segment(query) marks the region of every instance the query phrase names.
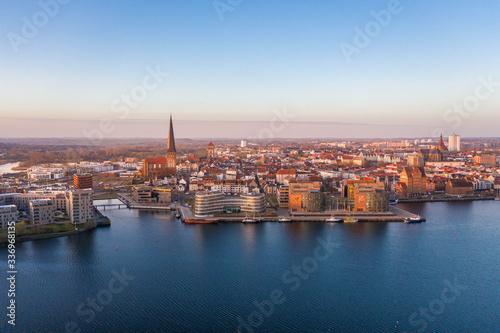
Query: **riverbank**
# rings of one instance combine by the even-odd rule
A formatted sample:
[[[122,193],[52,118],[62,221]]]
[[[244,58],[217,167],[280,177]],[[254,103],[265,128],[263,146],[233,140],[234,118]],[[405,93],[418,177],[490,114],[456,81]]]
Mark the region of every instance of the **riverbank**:
[[[452,202],[473,201],[484,201],[495,200],[495,197],[460,197],[462,198],[456,197],[452,197],[454,198],[433,198],[435,199],[430,198],[408,199],[398,199],[398,203],[415,203],[434,202]]]
[[[47,239],[69,236],[92,230],[97,227],[97,223],[93,222],[89,222],[78,225],[60,224],[55,223],[46,225],[36,226],[29,228],[25,225],[20,224],[16,225],[16,243],[34,240]],[[8,244],[8,235],[7,230],[0,230],[0,247],[7,246]],[[33,233],[31,233],[33,229],[37,230]],[[38,232],[41,228],[42,232]]]
[[[357,220],[360,222],[404,222],[405,218],[416,216],[412,213],[397,207],[391,206],[388,212],[352,212],[343,210],[329,211],[317,213],[295,213],[285,216],[291,222],[325,222],[327,218],[334,217],[343,220],[350,218]],[[245,217],[215,216],[213,218],[218,220],[222,223],[241,223]],[[179,206],[178,208],[181,214],[181,220],[187,219],[196,219],[197,217],[193,216],[192,212],[188,207]],[[260,222],[279,222],[281,217],[277,216],[256,216]],[[422,221],[426,221],[426,219],[422,217]]]

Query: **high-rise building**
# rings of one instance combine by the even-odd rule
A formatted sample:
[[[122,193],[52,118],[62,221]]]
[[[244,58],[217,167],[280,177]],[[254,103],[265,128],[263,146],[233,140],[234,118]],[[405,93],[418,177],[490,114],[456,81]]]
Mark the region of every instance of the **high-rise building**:
[[[177,171],[176,166],[176,153],[174,133],[173,127],[172,116],[170,116],[170,122],[168,140],[167,152],[165,157],[161,157],[145,158],[144,160],[142,172],[144,178],[151,180],[157,178],[163,179],[164,177],[176,175]]]
[[[461,139],[459,135],[454,134],[449,136],[448,145],[449,151],[460,151],[461,149]]]
[[[93,220],[93,212],[92,189],[83,189],[81,190],[74,190],[68,192],[67,203],[67,212],[73,224],[78,223],[84,223],[88,220]]]
[[[74,188],[77,189],[92,189],[93,185],[93,181],[92,176],[91,174],[79,175],[75,174],[74,177]]]
[[[245,140],[241,140],[241,148],[243,148],[247,147],[247,141]]]

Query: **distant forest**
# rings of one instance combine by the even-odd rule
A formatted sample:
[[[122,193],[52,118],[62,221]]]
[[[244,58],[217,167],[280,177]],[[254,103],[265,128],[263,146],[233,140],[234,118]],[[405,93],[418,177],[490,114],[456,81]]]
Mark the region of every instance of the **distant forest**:
[[[86,161],[93,161],[97,162],[108,161],[118,161],[127,158],[135,158],[141,160],[147,157],[162,156],[166,153],[166,142],[157,142],[134,143],[127,140],[124,142],[116,141],[108,142],[102,146],[95,146],[78,144],[73,140],[67,143],[61,142],[46,143],[46,142],[37,143],[32,140],[29,142],[18,143],[10,142],[0,142],[0,154],[7,153],[0,159],[0,163],[5,162],[21,162],[20,166],[27,167],[38,164],[51,163],[64,163]],[[178,153],[193,153],[206,143],[181,142],[176,144]]]

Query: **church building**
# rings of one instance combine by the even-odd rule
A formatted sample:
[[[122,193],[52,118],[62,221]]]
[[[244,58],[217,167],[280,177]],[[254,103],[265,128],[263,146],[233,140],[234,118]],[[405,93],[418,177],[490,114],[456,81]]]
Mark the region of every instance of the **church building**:
[[[156,179],[160,179],[164,178],[168,176],[175,176],[177,172],[176,167],[176,153],[174,133],[173,127],[172,116],[170,116],[170,124],[168,137],[168,141],[167,152],[165,157],[161,157],[145,158],[143,166],[143,175],[145,179],[151,180]]]

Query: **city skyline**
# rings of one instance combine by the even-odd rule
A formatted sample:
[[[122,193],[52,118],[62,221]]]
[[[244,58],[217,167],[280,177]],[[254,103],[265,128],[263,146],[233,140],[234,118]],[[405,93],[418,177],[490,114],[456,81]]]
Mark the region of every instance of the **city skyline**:
[[[1,46],[5,51],[0,56],[0,101],[1,137],[85,137],[84,132],[96,128],[102,120],[111,120],[115,127],[105,138],[162,136],[161,123],[167,122],[170,111],[176,115],[180,137],[253,137],[267,127],[275,115],[274,110],[286,108],[293,117],[281,131],[274,131],[274,137],[437,137],[441,131],[446,136],[456,131],[466,137],[494,137],[500,117],[497,111],[500,104],[498,62],[498,47],[493,44],[500,4],[487,0],[479,6],[468,1],[428,4],[403,1],[364,1],[353,4],[290,4],[283,1],[268,3],[242,1],[237,6],[217,8],[212,3],[196,4],[188,2],[171,4],[157,3],[150,7],[130,2],[91,4],[47,1],[37,3],[3,3],[0,9],[11,14],[0,24]],[[231,122],[238,122],[238,128],[231,128]]]

